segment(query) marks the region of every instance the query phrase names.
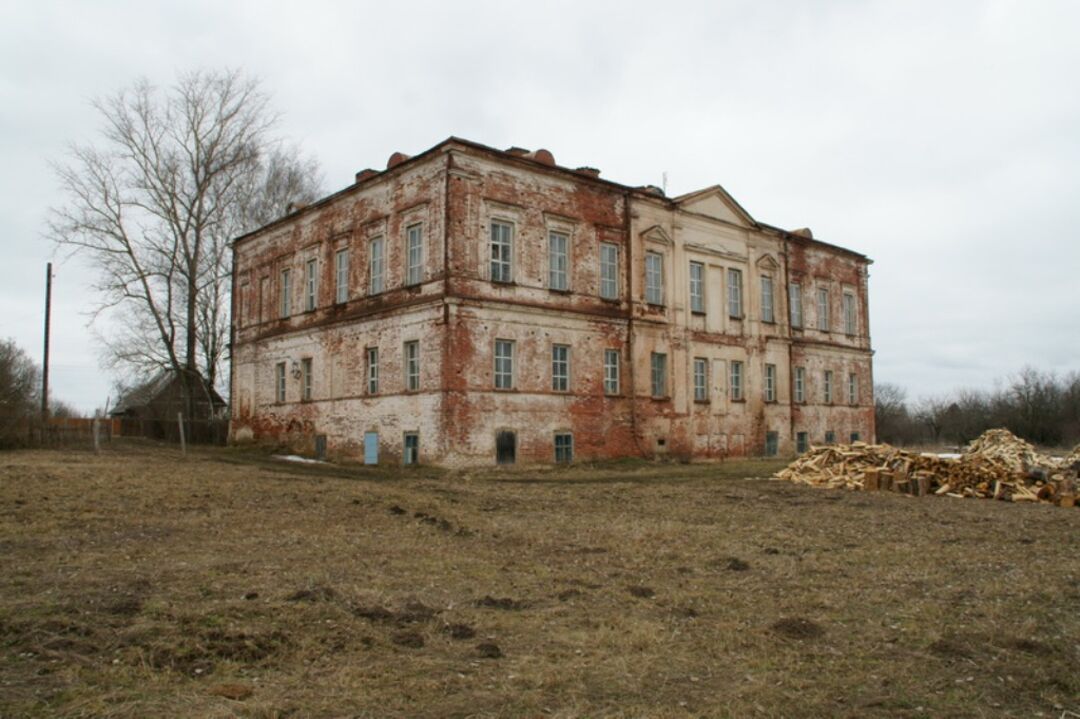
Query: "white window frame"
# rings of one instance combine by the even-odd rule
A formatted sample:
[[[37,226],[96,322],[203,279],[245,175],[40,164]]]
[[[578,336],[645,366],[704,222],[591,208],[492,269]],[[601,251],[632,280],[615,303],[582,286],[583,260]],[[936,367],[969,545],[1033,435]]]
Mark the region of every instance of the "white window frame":
[[[774,285],[772,276],[768,275],[760,275],[761,291],[761,318],[764,323],[775,323],[775,308]]]
[[[413,286],[421,284],[423,280],[423,222],[417,222],[406,227],[406,240],[405,244],[406,254],[405,286]]]
[[[728,268],[727,272],[728,290],[728,312],[730,318],[737,319],[743,319],[742,272],[740,269],[732,268]]]
[[[379,393],[379,351],[378,347],[368,347],[366,350],[366,372],[367,394],[371,395],[375,395]]]
[[[689,284],[690,306],[691,312],[695,313],[704,314],[706,310],[705,308],[704,285],[705,267],[704,263],[696,261],[690,261],[689,266]]]
[[[744,393],[745,389],[744,384],[744,362],[737,360],[729,361],[729,398],[733,401],[742,401],[744,397]]]
[[[793,328],[803,328],[803,315],[802,292],[800,283],[793,282],[789,284],[789,305],[790,323]]]
[[[335,254],[335,300],[338,305],[348,301],[349,285],[349,248],[345,247],[337,250]]]
[[[829,331],[830,327],[829,306],[829,290],[825,287],[819,287],[817,290],[817,329],[821,331]]]
[[[658,306],[664,306],[664,287],[663,276],[664,254],[654,251],[647,251],[645,255],[645,299],[647,304]]]
[[[570,234],[556,230],[548,230],[549,281],[549,288],[558,291],[566,291],[570,289],[569,282]]]
[[[405,390],[408,392],[414,392],[420,390],[420,363],[419,340],[413,340],[411,341],[406,341],[403,346],[405,379]]]
[[[604,393],[607,395],[618,395],[620,392],[620,351],[616,349],[604,349]]]
[[[515,342],[511,340],[495,339],[493,352],[494,388],[500,390],[514,390],[514,364]]]
[[[562,393],[569,392],[570,386],[570,346],[562,344],[552,344],[552,391]]]
[[[318,263],[316,258],[309,258],[305,264],[305,310],[309,312],[315,310],[317,306]]]
[[[805,367],[795,367],[794,372],[794,401],[801,404],[805,402]]]
[[[832,404],[833,400],[833,370],[824,370],[823,377],[823,400],[825,404]]]
[[[492,219],[489,225],[489,279],[496,283],[513,283],[513,263],[514,223],[500,219]]]
[[[382,236],[369,239],[369,295],[376,295],[382,293],[385,288],[385,244]]]
[[[692,366],[693,394],[694,402],[708,402],[709,398],[708,387],[708,360],[705,358],[694,357]]]
[[[553,439],[554,457],[554,462],[568,464],[573,462],[573,435],[569,432],[556,432]],[[564,446],[560,447],[560,440],[563,440],[562,445]]]
[[[851,405],[857,405],[859,400],[858,385],[858,380],[857,373],[849,373],[848,378],[848,403]]]
[[[419,454],[419,433],[414,431],[407,431],[403,433],[402,458],[403,465],[414,465],[418,464]],[[414,440],[412,449],[408,446],[410,438]]]
[[[667,353],[652,352],[650,356],[650,362],[651,396],[654,398],[665,398],[668,396],[667,381]]]
[[[287,363],[283,361],[276,364],[275,369],[275,401],[280,404],[286,402],[287,376]]]
[[[280,291],[279,314],[281,318],[287,318],[291,316],[291,268],[286,268],[281,271],[280,280]]]
[[[301,358],[301,371],[302,401],[311,401],[313,398],[313,359],[310,357]]]
[[[765,363],[764,392],[764,398],[766,402],[776,402],[777,393],[776,389],[777,381],[777,367],[775,364]]]
[[[619,262],[620,249],[617,244],[608,242],[600,242],[600,279],[599,294],[602,299],[616,300],[619,296]]]
[[[849,336],[854,336],[857,332],[857,319],[855,295],[851,292],[844,292],[842,296],[843,300],[844,322],[845,334]]]

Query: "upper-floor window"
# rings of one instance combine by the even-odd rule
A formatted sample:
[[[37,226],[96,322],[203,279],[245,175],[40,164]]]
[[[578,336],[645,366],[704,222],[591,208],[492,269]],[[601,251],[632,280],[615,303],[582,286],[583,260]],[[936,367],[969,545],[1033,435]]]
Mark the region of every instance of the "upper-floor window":
[[[289,317],[291,313],[291,269],[283,269],[281,273],[280,302],[280,315],[283,319]]]
[[[313,376],[312,357],[301,359],[301,375],[302,397],[303,401],[310,401],[313,396]]]
[[[285,362],[278,362],[275,367],[275,398],[277,403],[284,403],[286,400],[286,372],[287,370]]]
[[[552,390],[558,392],[567,392],[569,388],[570,364],[570,347],[566,345],[552,345]]]
[[[369,347],[366,351],[366,371],[367,393],[373,395],[379,393],[379,352],[377,347]]]
[[[305,270],[305,311],[312,311],[316,308],[317,292],[317,260],[313,259],[309,259],[306,263]]]
[[[691,311],[697,313],[705,313],[704,284],[704,264],[700,262],[690,262],[689,267],[689,280],[690,302]]]
[[[605,349],[604,358],[604,393],[610,395],[615,395],[619,394],[620,388],[620,378],[619,351],[615,349]]]
[[[496,339],[494,350],[494,385],[496,389],[513,389],[513,381],[514,341]]]
[[[335,254],[335,301],[340,304],[346,302],[348,298],[349,286],[349,250],[346,248],[338,250]]]
[[[790,323],[793,328],[801,328],[803,325],[803,313],[801,284],[793,282],[789,284],[789,301]]]
[[[407,391],[417,391],[420,387],[420,366],[419,341],[409,341],[404,343],[404,353],[405,387]]]
[[[854,294],[846,292],[843,295],[843,308],[845,333],[850,336],[855,335],[857,326],[856,319],[856,302]]]
[[[260,277],[259,284],[259,291],[257,313],[258,311],[258,322],[261,323],[269,319],[270,303],[269,276]]]
[[[613,243],[601,242],[600,247],[600,297],[607,299],[617,299],[618,291],[619,246]]]
[[[731,361],[729,364],[729,396],[731,400],[738,401],[743,400],[743,393],[744,389],[743,384],[743,362],[739,361]]]
[[[369,244],[369,294],[378,294],[384,291],[384,242],[382,237],[378,237],[371,240]]]
[[[822,287],[817,289],[817,329],[824,331],[828,331],[830,326],[829,317],[829,292],[827,288]]]
[[[667,396],[667,354],[654,352],[651,355],[651,392],[653,397],[660,398]]]
[[[646,303],[654,305],[661,305],[664,303],[663,270],[663,255],[656,252],[647,252],[645,257],[646,281],[645,289],[646,297]]]
[[[825,370],[823,377],[823,399],[826,404],[832,403],[833,399],[833,370]]]
[[[500,221],[492,221],[490,228],[490,278],[492,282],[508,283],[512,281],[512,275],[511,270],[513,225]]]
[[[776,402],[776,397],[777,369],[776,365],[767,363],[765,366],[764,398],[766,402]]]
[[[794,402],[799,403],[805,402],[805,367],[794,367]]]
[[[568,278],[569,244],[569,236],[561,232],[551,231],[548,236],[549,252],[549,288],[556,290],[567,290],[569,285]]]
[[[729,268],[727,273],[728,285],[728,308],[729,316],[733,318],[741,318],[743,314],[742,289],[742,274],[741,270]]]
[[[775,322],[774,302],[773,281],[772,277],[767,275],[760,276],[761,286],[761,310],[763,322],[771,323]]]
[[[708,400],[707,378],[708,362],[706,358],[694,358],[693,363],[693,383],[694,401],[699,402],[704,402]]]
[[[422,224],[418,223],[407,227],[406,232],[406,254],[407,264],[405,285],[417,285],[423,280],[423,229]]]
[[[852,405],[858,405],[858,378],[856,373],[849,373],[848,378],[848,403]]]

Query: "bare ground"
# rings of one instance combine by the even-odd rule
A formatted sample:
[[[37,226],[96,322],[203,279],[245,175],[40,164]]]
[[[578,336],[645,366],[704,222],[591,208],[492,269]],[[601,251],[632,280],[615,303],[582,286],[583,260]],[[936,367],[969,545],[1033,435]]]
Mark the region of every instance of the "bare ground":
[[[0,454],[0,716],[415,717],[677,717],[718,716],[940,717],[1061,716],[1080,711],[1080,512],[1053,507],[821,490],[766,480],[777,464],[665,465],[634,463],[557,470],[463,473],[290,465],[237,449],[198,451],[184,460],[170,447],[117,446],[100,456],[72,450]]]

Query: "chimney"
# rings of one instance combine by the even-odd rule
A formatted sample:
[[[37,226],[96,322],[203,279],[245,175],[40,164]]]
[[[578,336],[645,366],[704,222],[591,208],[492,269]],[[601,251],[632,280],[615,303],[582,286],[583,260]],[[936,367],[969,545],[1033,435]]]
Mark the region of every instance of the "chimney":
[[[516,146],[512,146],[505,151],[506,153],[514,156],[523,157],[529,155],[529,150]]]
[[[369,178],[380,174],[379,172],[371,168],[367,168],[356,173],[355,178],[356,185]]]
[[[551,166],[555,166],[555,159],[552,153],[545,149],[537,149],[537,150],[527,155],[528,158],[545,165]]]
[[[400,152],[394,152],[387,161],[387,169],[390,169],[409,159],[411,156]]]
[[[591,167],[579,167],[575,170],[580,174],[595,178],[599,178],[601,173],[599,169]]]
[[[791,230],[791,234],[809,239],[813,239],[813,234],[810,228],[800,228],[792,231]]]

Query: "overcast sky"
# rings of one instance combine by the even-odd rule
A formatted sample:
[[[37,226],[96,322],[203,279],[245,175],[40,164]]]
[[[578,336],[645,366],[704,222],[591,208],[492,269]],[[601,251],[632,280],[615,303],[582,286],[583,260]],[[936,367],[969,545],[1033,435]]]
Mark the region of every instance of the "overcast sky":
[[[89,100],[129,86],[139,75],[168,86],[180,70],[237,66],[260,78],[283,115],[280,131],[323,165],[328,192],[342,188],[364,167],[382,168],[393,150],[416,154],[453,134],[497,147],[548,148],[562,165],[600,167],[604,177],[631,185],[659,184],[665,171],[672,196],[719,182],[758,220],[789,228],[809,226],[819,238],[871,256],[870,298],[876,379],[907,387],[911,397],[991,383],[1029,365],[1060,372],[1080,370],[1080,3],[1076,2],[606,2],[219,2],[61,2],[10,0],[0,5],[0,237],[6,252],[0,268],[0,336],[13,338],[40,362],[45,263],[59,258],[41,232],[48,207],[59,200],[49,161],[62,160],[66,143],[93,141],[100,125]],[[75,260],[55,267],[52,395],[87,411],[104,404],[114,379],[101,369],[88,315],[90,274]]]

